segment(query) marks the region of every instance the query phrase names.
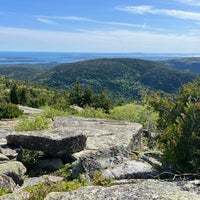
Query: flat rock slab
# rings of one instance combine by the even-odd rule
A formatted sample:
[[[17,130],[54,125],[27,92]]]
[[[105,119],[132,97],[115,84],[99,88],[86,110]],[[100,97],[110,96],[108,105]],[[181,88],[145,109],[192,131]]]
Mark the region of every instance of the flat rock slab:
[[[24,114],[42,114],[40,113],[44,112],[44,110],[36,108],[29,107],[25,106],[18,106],[19,109],[23,111]]]
[[[102,175],[103,177],[115,179],[134,179],[132,178],[141,179],[147,179],[159,174],[151,165],[144,161],[139,159],[135,160],[129,160],[120,164],[116,165],[111,168],[106,168],[108,169],[103,170]]]
[[[7,136],[6,135],[7,143],[8,145],[15,146],[19,146],[25,149],[35,150],[40,151],[42,151],[51,156],[56,157],[62,157],[83,150],[86,144],[86,136],[83,131],[71,130],[67,130],[63,131],[59,130],[54,131],[52,130],[49,130],[45,131],[39,131],[23,132],[19,132],[13,133]]]
[[[175,182],[167,182],[155,180],[149,180],[139,181],[135,180],[135,183],[129,184],[110,186],[112,187],[91,186],[83,187],[71,192],[55,192],[48,194],[45,200],[74,200],[78,199],[85,200],[92,200],[96,199],[101,200],[158,200],[169,200],[176,199],[199,200],[199,195],[195,193],[188,191],[184,191],[182,187],[178,186]]]
[[[133,149],[140,148],[142,144],[141,140],[142,136],[142,125],[137,123],[132,123],[121,121],[114,120],[94,119],[88,119],[76,117],[61,117],[55,117],[52,123],[52,127],[58,130],[68,130],[72,131],[76,130],[85,132],[87,136],[86,148],[82,151],[72,155],[78,160],[73,164],[72,177],[77,178],[80,173],[86,173],[91,180],[94,176],[96,171],[103,170],[124,162],[128,160],[129,154]]]
[[[60,117],[55,117],[52,123],[52,127],[58,129],[58,130],[83,131],[87,136],[86,148],[84,149],[87,151],[91,151],[93,152],[98,150],[105,149],[118,145],[122,145],[128,148],[133,149],[141,147],[141,145],[142,125],[137,123],[132,123],[121,121],[114,120],[92,119],[94,118],[89,119],[76,117],[67,116],[69,117],[62,116]]]

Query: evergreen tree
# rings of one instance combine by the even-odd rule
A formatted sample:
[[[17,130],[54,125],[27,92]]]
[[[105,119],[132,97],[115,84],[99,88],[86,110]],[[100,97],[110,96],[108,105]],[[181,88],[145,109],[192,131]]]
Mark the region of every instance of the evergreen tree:
[[[27,105],[29,101],[29,98],[27,89],[24,87],[20,89],[19,92],[18,99],[19,97],[19,103],[22,105]]]
[[[169,163],[177,170],[183,172],[191,172],[200,173],[200,79],[199,79],[182,87],[179,92],[175,97],[171,96],[163,96],[156,94],[151,96],[150,103],[159,114],[158,126],[163,133],[160,139],[160,144],[164,151],[164,159]]]
[[[92,107],[93,102],[94,94],[93,90],[89,87],[86,87],[86,88],[83,93],[83,104],[84,106],[88,106]]]
[[[81,106],[82,108],[83,104],[83,94],[81,85],[79,81],[77,81],[74,87],[71,91],[69,95],[69,100],[71,105],[74,105]]]
[[[10,91],[10,99],[11,103],[16,104],[20,103],[19,102],[18,89],[18,88],[16,84],[14,85],[13,85]]]
[[[108,91],[107,90],[103,90],[101,93],[101,94],[96,95],[94,98],[94,107],[97,108],[101,108],[107,113],[109,113],[109,111],[112,107],[113,104],[111,99],[110,99],[108,95]]]

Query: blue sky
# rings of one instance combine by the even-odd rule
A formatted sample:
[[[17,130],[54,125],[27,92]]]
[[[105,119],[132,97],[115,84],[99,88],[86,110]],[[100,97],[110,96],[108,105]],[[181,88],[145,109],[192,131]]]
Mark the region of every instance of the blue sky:
[[[164,53],[200,53],[200,0],[172,0],[168,1],[160,0],[0,0],[0,51],[49,51],[72,52],[141,52]]]

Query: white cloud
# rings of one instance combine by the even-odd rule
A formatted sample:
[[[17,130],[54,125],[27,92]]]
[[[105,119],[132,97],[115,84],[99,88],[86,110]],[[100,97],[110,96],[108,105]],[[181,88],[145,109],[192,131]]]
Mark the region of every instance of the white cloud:
[[[88,18],[83,17],[71,16],[39,16],[40,18],[54,20],[67,20],[78,21],[85,22],[89,22],[94,21]]]
[[[175,0],[177,1],[184,4],[194,6],[200,6],[200,1],[198,0]]]
[[[145,29],[146,27],[146,25],[144,24],[138,24],[126,23],[116,22],[112,21],[114,22],[109,21],[105,22],[106,21],[95,21],[95,23],[104,24],[118,26],[123,26],[132,27]]]
[[[145,24],[137,24],[127,23],[111,21],[104,21],[96,20],[84,17],[70,16],[39,16],[38,15],[37,20],[40,19],[39,21],[46,23],[48,23],[48,21],[56,22],[55,21],[56,20],[69,20],[83,22],[88,22],[97,24],[101,24],[117,26],[122,26],[133,27],[143,29],[147,28]],[[53,19],[54,21],[52,21]]]
[[[57,24],[55,21],[43,18],[39,17],[36,19],[40,22],[48,24]]]
[[[189,20],[193,20],[200,21],[200,13],[196,12],[192,12],[179,10],[171,9],[156,9],[156,8],[152,6],[148,6],[144,5],[145,6],[132,6],[118,7],[115,9],[122,11],[128,12],[134,14],[147,14],[162,15],[169,16],[181,19]]]
[[[90,31],[70,32],[48,31],[15,28],[9,27],[0,27],[0,41],[1,45],[0,50],[3,51],[19,50],[24,51],[54,51],[89,52],[172,52],[200,52],[200,39],[198,36],[190,35],[181,35],[159,34],[143,31],[113,30],[115,31],[102,30]]]

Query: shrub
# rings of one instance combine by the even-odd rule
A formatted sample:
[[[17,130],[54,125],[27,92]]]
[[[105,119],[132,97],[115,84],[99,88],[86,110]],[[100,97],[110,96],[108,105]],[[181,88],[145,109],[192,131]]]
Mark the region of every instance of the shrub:
[[[42,157],[44,154],[43,152],[39,151],[30,150],[26,149],[23,149],[22,154],[21,160],[20,160],[24,165],[27,168],[28,174],[30,169],[31,170],[34,166],[38,159]]]
[[[105,114],[105,112],[101,109],[99,108],[97,109],[89,107],[86,107],[86,108],[79,112],[74,115],[76,115],[81,117],[90,118],[105,118],[109,115]]]
[[[102,172],[100,171],[96,171],[95,176],[93,179],[93,183],[94,185],[105,186],[109,186],[109,185],[113,180],[114,179],[106,178],[102,177]]]
[[[1,103],[0,106],[0,119],[10,119],[18,117],[24,113],[20,110],[19,109],[16,105],[9,103]]]
[[[36,116],[30,119],[22,118],[22,120],[15,126],[15,130],[20,131],[29,131],[40,130],[44,130],[49,128],[50,119],[46,118],[42,116],[36,115]]]
[[[200,124],[199,126],[200,118],[200,79],[199,79],[182,87],[179,92],[175,97],[171,96],[162,96],[158,94],[153,94],[150,100],[150,104],[154,107],[155,110],[159,112],[158,126],[163,133],[160,139],[160,144],[164,151],[164,161],[170,163],[172,167],[181,172],[191,172],[200,173]]]
[[[63,177],[65,180],[70,180],[71,176],[71,164],[67,163],[66,165],[65,163],[65,166],[59,169],[53,173],[54,175]]]
[[[57,181],[56,183],[52,182],[47,179],[44,183],[41,183],[35,186],[29,186],[24,189],[31,194],[29,200],[43,200],[46,196],[48,193],[53,192],[61,192],[72,191],[77,189],[83,186],[85,186],[85,182],[82,182],[77,180],[65,182],[63,181]]]
[[[121,120],[125,121],[141,123],[142,124],[144,128],[146,128],[151,131],[155,129],[156,121],[158,116],[156,112],[154,112],[152,108],[151,108],[146,105],[140,105],[135,103],[131,103],[122,106],[118,106],[112,109],[110,112],[109,118],[117,120]]]
[[[9,193],[9,190],[5,188],[1,189],[0,190],[0,196],[4,195]]]

